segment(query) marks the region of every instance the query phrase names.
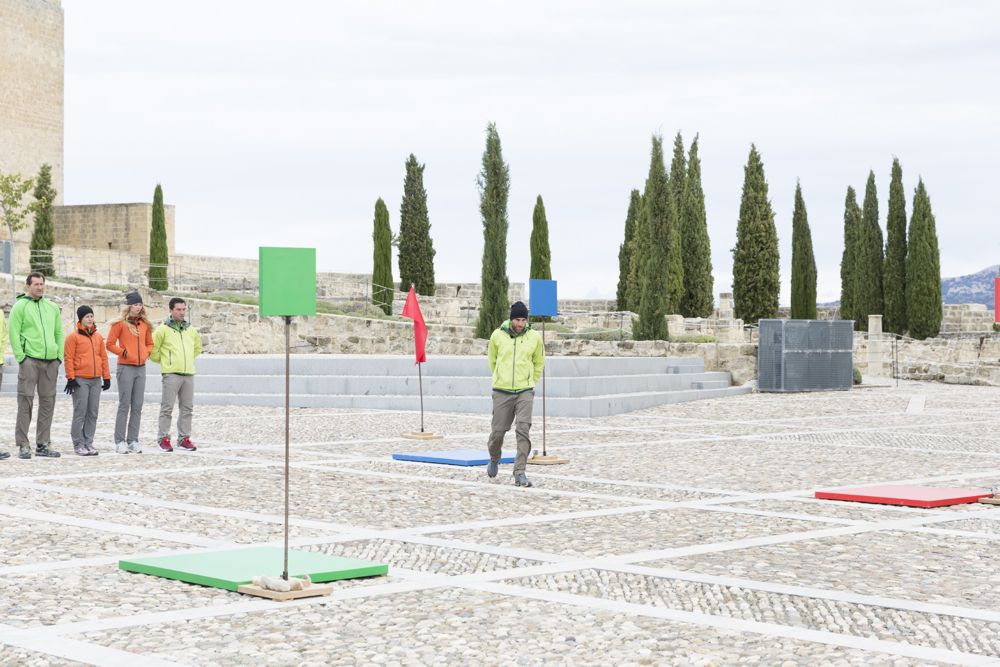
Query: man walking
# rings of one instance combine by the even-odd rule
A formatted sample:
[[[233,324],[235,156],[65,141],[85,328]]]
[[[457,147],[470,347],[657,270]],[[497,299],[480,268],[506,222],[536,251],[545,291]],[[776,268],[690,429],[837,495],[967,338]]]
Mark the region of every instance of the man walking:
[[[504,436],[516,419],[515,428],[517,447],[513,473],[515,486],[532,487],[525,473],[527,458],[531,449],[529,434],[531,423],[535,384],[541,376],[544,365],[544,349],[541,337],[528,323],[528,309],[520,300],[511,306],[509,319],[501,324],[491,335],[488,347],[488,359],[492,373],[493,401],[493,411],[491,433],[488,444],[490,459],[487,470],[488,477],[493,478],[497,475]]]
[[[179,404],[179,413],[177,421],[178,437],[178,447],[188,451],[196,451],[195,447],[190,438],[193,411],[195,360],[202,350],[200,335],[186,320],[186,301],[176,297],[169,301],[170,315],[153,332],[153,348],[148,359],[160,364],[162,379],[161,402],[158,427],[159,448],[165,452],[173,452],[170,435],[173,408],[175,401]]]
[[[58,370],[64,354],[64,341],[60,308],[53,302],[44,298],[45,278],[42,273],[32,272],[26,277],[27,292],[18,296],[10,312],[9,335],[12,351],[19,365],[18,378],[15,440],[19,448],[19,459],[30,459],[32,455],[28,435],[36,390],[39,398],[39,408],[36,426],[36,457],[57,458],[61,455],[50,447],[50,431],[54,407]]]

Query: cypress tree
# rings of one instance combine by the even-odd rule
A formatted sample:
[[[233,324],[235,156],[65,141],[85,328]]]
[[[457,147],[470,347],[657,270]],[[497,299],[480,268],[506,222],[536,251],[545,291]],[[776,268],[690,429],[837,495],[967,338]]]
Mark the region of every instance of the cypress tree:
[[[374,251],[373,256],[372,289],[372,303],[376,306],[381,308],[385,314],[391,315],[394,293],[392,271],[392,235],[388,210],[383,200],[379,198],[375,205],[373,232]]]
[[[894,157],[889,192],[889,204],[887,222],[887,239],[884,272],[884,284],[885,310],[883,326],[885,331],[901,334],[907,330],[906,286],[907,224],[905,204],[905,194],[902,181],[902,172],[899,160]]]
[[[487,130],[486,146],[482,159],[482,169],[477,180],[480,193],[480,207],[484,237],[481,286],[482,292],[478,318],[475,332],[476,338],[489,338],[493,330],[506,320],[509,312],[508,295],[509,284],[506,265],[506,245],[508,226],[507,207],[510,181],[508,165],[504,163],[499,135],[494,123],[489,123]]]
[[[162,291],[168,289],[168,251],[165,224],[165,217],[161,184],[157,184],[154,193],[152,212],[152,222],[150,238],[149,265],[148,276],[150,289]]]
[[[857,263],[856,256],[861,224],[861,212],[857,203],[855,190],[849,185],[845,200],[844,223],[844,246],[840,268],[841,282],[841,294],[839,314],[841,320],[854,320],[857,327]]]
[[[733,284],[734,314],[748,324],[756,323],[760,318],[773,318],[777,315],[780,284],[778,239],[774,219],[774,213],[768,197],[768,187],[761,158],[755,146],[752,144],[746,167],[737,231],[736,245],[733,249]]]
[[[619,277],[616,296],[616,308],[620,311],[630,310],[631,302],[629,290],[629,274],[637,220],[641,204],[641,197],[638,190],[632,189],[630,196],[630,201],[625,222],[625,238],[619,249]]]
[[[634,337],[638,340],[667,340],[666,314],[669,296],[668,291],[668,254],[667,250],[668,228],[672,215],[671,210],[673,202],[664,165],[662,137],[653,136],[649,171],[642,199],[643,203],[642,213],[649,246],[639,275],[640,293],[638,311],[639,317],[633,328]]]
[[[638,313],[639,303],[641,298],[642,284],[642,275],[644,270],[645,262],[649,255],[650,242],[649,224],[642,195],[640,194],[636,213],[635,226],[629,258],[629,273],[626,293],[628,301],[624,310]]]
[[[817,274],[806,208],[800,186],[797,182],[795,193],[792,230],[791,319],[817,319],[816,293]]]
[[[532,231],[530,237],[530,255],[531,257],[529,278],[551,280],[551,257],[548,234],[548,227],[544,205],[541,195],[538,194],[533,212]]]
[[[936,232],[936,225],[929,197],[921,178],[914,194],[912,214],[910,222],[906,263],[906,298],[909,336],[918,339],[933,337],[939,333],[942,317],[942,300],[939,250]]]
[[[52,249],[54,244],[53,215],[52,204],[58,192],[52,187],[51,176],[51,165],[43,164],[36,179],[33,194],[36,201],[34,211],[34,226],[30,244],[30,263],[32,270],[40,272],[47,276],[54,276],[54,266],[52,254]]]
[[[429,231],[430,227],[427,204],[427,195],[423,183],[423,174],[425,165],[419,164],[415,156],[410,154],[405,166],[404,190],[400,211],[400,225],[398,239],[398,259],[401,291],[408,291],[412,283],[415,287],[416,291],[420,295],[433,296],[435,292],[435,281],[433,260],[435,253]]]
[[[874,173],[870,171],[866,186],[862,215],[861,231],[858,248],[857,290],[858,300],[856,304],[860,318],[857,329],[864,331],[868,330],[868,316],[872,314],[882,314],[884,309],[883,278],[884,255],[883,250],[883,237],[879,223],[878,204]]]
[[[683,201],[683,194],[687,178],[687,170],[682,133],[678,131],[675,135],[672,160],[669,175],[669,188],[674,200],[675,209],[679,211],[682,209]]]
[[[710,240],[708,233],[703,190],[701,183],[700,161],[698,155],[698,139],[697,134],[690,149],[682,203],[680,211],[684,293],[679,310],[686,317],[711,317],[714,307]]]

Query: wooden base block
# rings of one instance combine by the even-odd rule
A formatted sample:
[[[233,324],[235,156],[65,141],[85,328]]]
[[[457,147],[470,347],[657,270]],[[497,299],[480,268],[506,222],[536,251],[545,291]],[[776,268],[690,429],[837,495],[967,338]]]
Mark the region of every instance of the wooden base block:
[[[279,591],[268,590],[252,584],[244,584],[237,587],[237,592],[244,594],[255,596],[278,601],[285,601],[295,599],[331,595],[333,588],[332,586],[316,585],[315,584],[305,589],[285,592]]]
[[[402,434],[402,437],[410,439],[421,440],[434,440],[443,439],[445,436],[427,432],[410,432]]]
[[[983,497],[978,500],[979,503],[994,505],[1000,505],[1000,497]]]
[[[552,455],[539,455],[527,459],[527,464],[544,465],[568,464],[569,460],[565,458]]]

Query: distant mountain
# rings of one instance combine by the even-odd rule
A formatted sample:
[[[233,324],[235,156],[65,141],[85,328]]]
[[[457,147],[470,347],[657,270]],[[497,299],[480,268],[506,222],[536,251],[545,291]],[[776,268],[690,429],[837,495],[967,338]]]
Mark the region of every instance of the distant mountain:
[[[998,273],[998,266],[992,266],[975,273],[957,277],[942,279],[942,295],[944,304],[983,304],[992,310],[994,306],[994,279]],[[817,304],[821,307],[832,307],[839,306],[839,300]]]
[[[992,266],[975,273],[963,276],[942,279],[942,295],[944,304],[951,304],[974,303],[983,304],[992,309],[994,305],[994,279],[997,275],[998,267]]]

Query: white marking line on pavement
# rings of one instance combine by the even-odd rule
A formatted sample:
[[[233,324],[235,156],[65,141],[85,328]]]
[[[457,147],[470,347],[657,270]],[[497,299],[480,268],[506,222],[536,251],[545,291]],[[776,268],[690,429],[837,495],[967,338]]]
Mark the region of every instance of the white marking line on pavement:
[[[29,519],[37,523],[41,522],[58,524],[118,534],[125,534],[194,546],[209,547],[229,545],[233,546],[230,542],[212,539],[189,533],[182,533],[109,522],[79,518],[47,512],[43,512],[10,507],[0,507],[0,514],[23,519]]]
[[[0,643],[26,649],[68,660],[106,667],[133,667],[141,661],[142,665],[152,667],[177,667],[182,664],[166,660],[153,655],[142,655],[61,636],[57,642],[50,636],[42,636],[5,625],[0,625]]]
[[[907,406],[906,411],[906,415],[919,414],[923,413],[926,401],[926,395],[916,395],[911,397]]]
[[[498,583],[485,582],[476,584],[467,584],[463,587],[502,595],[533,599],[603,611],[648,617],[739,632],[747,632],[772,637],[778,637],[841,647],[884,653],[923,660],[935,660],[962,665],[987,665],[996,664],[996,658],[930,647],[861,637],[818,630],[724,617],[660,607],[647,606],[538,589],[533,589]]]

